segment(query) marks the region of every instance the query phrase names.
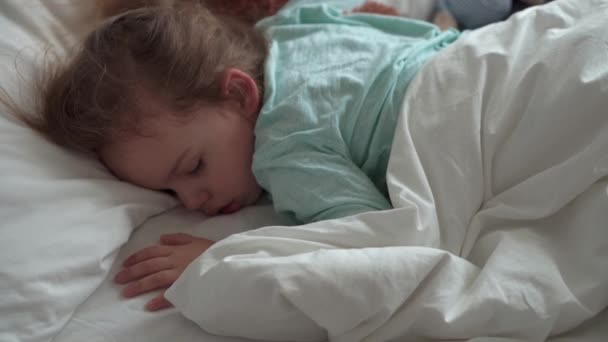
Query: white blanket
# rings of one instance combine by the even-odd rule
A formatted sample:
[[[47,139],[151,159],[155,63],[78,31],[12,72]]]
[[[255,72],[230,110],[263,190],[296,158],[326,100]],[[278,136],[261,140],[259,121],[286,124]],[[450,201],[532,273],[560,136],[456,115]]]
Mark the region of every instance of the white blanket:
[[[560,0],[520,14],[506,22],[467,34],[425,66],[411,85],[404,101],[388,172],[389,191],[395,209],[295,227],[273,226],[234,235],[222,241],[193,262],[166,295],[183,314],[211,333],[278,341],[418,341],[460,339],[474,341],[541,341],[574,328],[595,316],[608,305],[608,15],[608,0]]]

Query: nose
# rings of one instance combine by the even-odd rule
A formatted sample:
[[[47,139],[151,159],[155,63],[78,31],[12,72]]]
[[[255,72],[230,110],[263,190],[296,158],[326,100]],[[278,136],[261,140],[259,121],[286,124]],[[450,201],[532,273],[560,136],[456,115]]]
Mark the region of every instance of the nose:
[[[206,191],[202,191],[190,188],[183,189],[177,189],[176,192],[178,198],[187,209],[194,210],[199,210],[204,204],[206,202],[210,199],[210,194]]]

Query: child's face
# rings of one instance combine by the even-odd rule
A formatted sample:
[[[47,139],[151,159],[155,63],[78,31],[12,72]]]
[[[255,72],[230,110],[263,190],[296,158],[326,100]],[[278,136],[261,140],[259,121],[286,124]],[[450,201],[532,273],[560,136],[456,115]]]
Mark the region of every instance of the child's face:
[[[201,210],[210,215],[231,213],[255,202],[262,192],[252,173],[251,166],[254,147],[254,120],[240,112],[235,106],[225,105],[208,105],[197,109],[191,118],[181,120],[153,100],[144,105],[153,115],[143,128],[143,136],[134,136],[108,146],[100,151],[100,155],[105,164],[121,179],[149,189],[173,191],[186,208],[197,210]]]

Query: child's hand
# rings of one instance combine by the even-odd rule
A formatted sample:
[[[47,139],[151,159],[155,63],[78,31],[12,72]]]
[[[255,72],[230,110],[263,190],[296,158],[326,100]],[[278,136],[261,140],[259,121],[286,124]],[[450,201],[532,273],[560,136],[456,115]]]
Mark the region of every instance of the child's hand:
[[[128,298],[159,289],[166,289],[172,285],[190,263],[215,243],[210,240],[199,238],[186,234],[171,234],[161,236],[159,245],[147,247],[133,254],[123,262],[124,269],[115,276],[114,281],[119,284],[131,283],[122,291],[123,296]],[[163,293],[154,298],[146,304],[146,308],[151,311],[155,311],[170,307],[171,303],[166,300]]]

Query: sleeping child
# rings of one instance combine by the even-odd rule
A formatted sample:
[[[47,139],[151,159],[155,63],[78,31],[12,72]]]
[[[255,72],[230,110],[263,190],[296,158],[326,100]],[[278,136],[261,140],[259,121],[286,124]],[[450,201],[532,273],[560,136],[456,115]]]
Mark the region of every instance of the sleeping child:
[[[88,36],[76,55],[50,72],[41,103],[41,116],[24,118],[32,126],[59,145],[94,154],[120,179],[147,188],[167,192],[177,197],[185,207],[212,215],[233,213],[256,202],[263,192],[269,193],[277,212],[303,223],[342,217],[364,212],[390,209],[385,176],[400,104],[409,83],[423,65],[458,36],[456,31],[441,32],[432,24],[395,17],[350,13],[350,9],[312,1],[290,1],[278,14],[263,21],[254,28],[232,18],[214,14],[199,2],[136,9],[108,19]],[[161,237],[161,245],[147,248],[129,257],[115,279],[120,284],[129,284],[122,293],[128,297],[171,286],[190,262],[214,243],[209,240],[178,234]],[[166,308],[169,304],[161,294],[146,306],[151,310]]]
[[[142,187],[172,194],[187,208],[211,215],[235,213],[267,194],[278,211],[302,226],[271,226],[235,234],[218,242],[183,234],[162,235],[159,243],[130,255],[114,278],[127,298],[160,289],[145,306],[151,312],[175,305],[181,314],[209,333],[267,340],[372,341],[415,339],[481,339],[499,336],[523,340],[541,340],[579,326],[606,308],[605,273],[601,273],[605,231],[608,170],[608,121],[605,113],[607,69],[606,54],[608,0],[561,0],[515,16],[504,23],[460,35],[455,30],[442,31],[432,24],[397,17],[354,12],[356,1],[293,0],[255,26],[207,8],[204,1],[181,1],[177,4],[129,10],[104,21],[81,44],[72,56],[49,67],[35,88],[42,90],[35,114],[23,112],[22,119],[53,142],[99,159],[119,179]]]

